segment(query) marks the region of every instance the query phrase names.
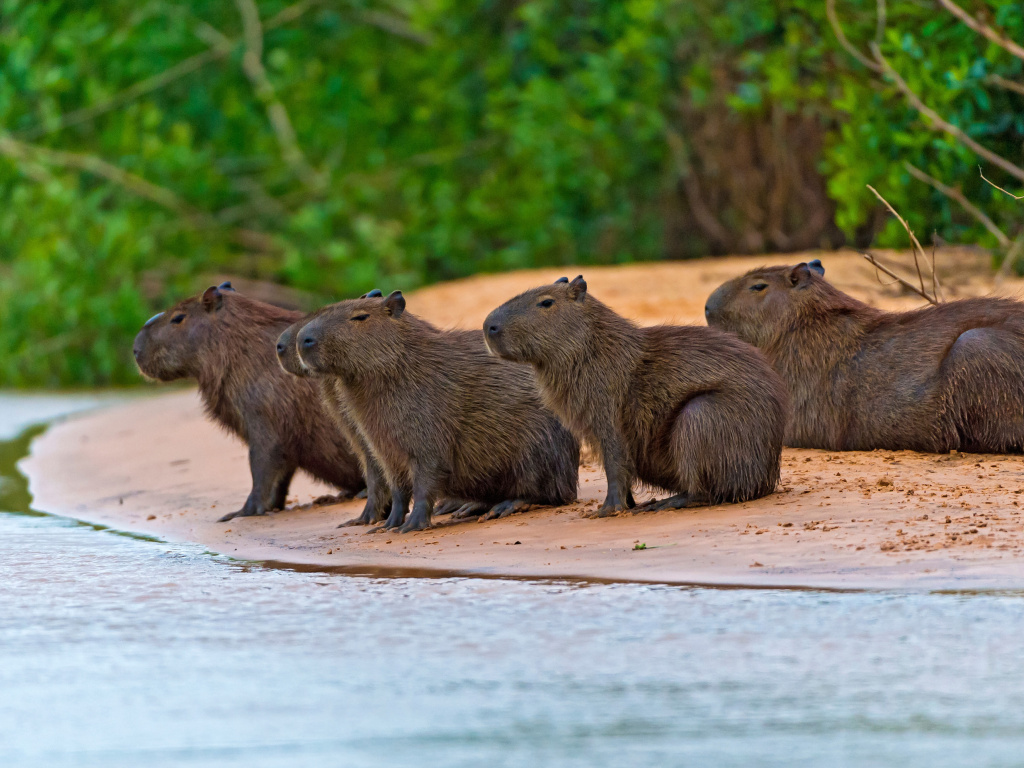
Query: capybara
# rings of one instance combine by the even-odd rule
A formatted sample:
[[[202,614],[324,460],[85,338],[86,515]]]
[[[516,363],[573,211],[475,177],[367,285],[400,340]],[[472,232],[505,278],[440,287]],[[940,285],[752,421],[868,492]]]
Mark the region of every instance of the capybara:
[[[888,312],[873,308],[833,287],[824,278],[824,267],[818,261],[757,269],[720,286],[709,298],[705,309],[708,323],[730,331],[761,349],[789,386],[792,408],[786,439],[787,445],[835,450],[906,449],[930,452],[1020,452],[1024,446],[1024,305],[1016,301],[993,298],[964,299],[906,312]]]
[[[391,493],[383,472],[350,414],[343,388],[334,376],[312,376],[325,411],[334,419],[338,428],[348,441],[350,449],[358,461],[366,482],[367,500],[362,513],[357,517],[338,526],[367,525],[384,520],[391,508]],[[299,330],[312,316],[305,316],[284,330],[277,340],[276,349],[281,367],[290,374],[308,379],[312,374],[299,358],[295,342]],[[379,290],[366,295],[381,295]]]
[[[242,508],[219,518],[222,522],[238,516],[260,515],[284,507],[289,486],[296,469],[302,469],[350,496],[365,487],[358,462],[331,416],[325,412],[313,382],[283,372],[275,356],[275,344],[282,331],[304,315],[257,301],[233,291],[229,283],[207,289],[200,297],[187,299],[150,319],[136,337],[132,350],[141,373],[161,381],[195,378],[208,416],[247,443],[253,487]]]
[[[398,290],[386,297],[344,301],[320,311],[300,332],[297,341],[301,361],[315,372],[336,376],[344,388],[355,419],[387,476],[392,491],[392,510],[384,527],[408,531],[429,528],[436,499],[460,499],[482,507],[493,505],[489,516],[501,516],[530,505],[563,505],[576,499],[580,445],[551,412],[544,408],[530,370],[488,356],[479,332],[441,330],[406,311],[406,301]],[[410,496],[414,504],[406,521]]]
[[[641,506],[647,510],[750,500],[773,492],[779,482],[781,449],[787,409],[786,387],[759,351],[731,335],[701,326],[672,326],[638,327],[589,294],[582,276],[527,291],[494,310],[484,322],[486,343],[493,353],[513,362],[533,365],[546,404],[601,455],[608,482],[608,494],[596,517],[633,507],[632,487],[635,481],[675,493],[670,497]]]

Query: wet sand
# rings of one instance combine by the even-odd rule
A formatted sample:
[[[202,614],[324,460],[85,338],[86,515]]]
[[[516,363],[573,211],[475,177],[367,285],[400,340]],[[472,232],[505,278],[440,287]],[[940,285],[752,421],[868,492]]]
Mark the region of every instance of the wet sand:
[[[314,506],[309,502],[329,490],[301,476],[294,482],[289,509],[266,517],[214,522],[221,515],[242,505],[250,485],[245,447],[204,419],[196,393],[190,390],[158,395],[60,422],[33,443],[31,456],[23,461],[37,509],[175,541],[192,541],[233,557],[371,572],[439,573],[580,578],[727,585],[974,590],[1024,588],[1024,456],[929,455],[906,452],[836,452],[786,449],[780,492],[754,502],[699,509],[632,514],[597,521],[580,516],[602,500],[606,484],[599,468],[588,464],[581,469],[580,501],[566,508],[533,510],[501,520],[453,522],[441,516],[433,530],[404,535],[335,526],[359,513],[363,501]],[[639,322],[701,322],[704,298],[723,280],[761,263],[795,263],[793,255],[614,267],[533,271],[474,278],[424,289],[409,296],[409,309],[443,326],[477,327],[491,308],[518,291],[565,274],[585,273],[591,292]],[[921,300],[877,283],[872,269],[856,255],[823,255],[828,277],[839,287],[887,309],[918,306]],[[992,288],[981,256],[963,253],[943,256],[942,278],[950,295],[1021,294],[1020,280]]]

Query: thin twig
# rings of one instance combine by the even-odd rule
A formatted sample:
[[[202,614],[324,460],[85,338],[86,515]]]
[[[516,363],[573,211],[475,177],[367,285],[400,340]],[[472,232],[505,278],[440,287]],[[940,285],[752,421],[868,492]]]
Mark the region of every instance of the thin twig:
[[[1003,188],[995,184],[985,177],[982,170],[979,165],[979,173],[982,179],[991,186],[1016,200],[1024,199],[1024,195],[1020,196],[1015,195],[1009,192]]]
[[[1014,241],[1007,253],[997,273],[997,282],[1001,282],[1004,278],[1008,276],[1012,268],[1016,262],[1024,246],[1024,232],[1014,240]]]
[[[935,189],[958,203],[984,226],[997,240],[1002,248],[1008,248],[1012,241],[995,223],[992,219],[968,200],[959,189],[948,186],[944,184],[908,162],[903,165],[910,174],[919,180],[930,185]]]
[[[860,254],[877,269],[889,276],[895,280],[908,290],[920,296],[935,306],[939,303],[934,297],[898,275],[880,263],[873,254],[868,251],[858,250],[856,251]]]
[[[876,27],[875,42],[880,45],[884,38],[887,16],[886,0],[876,0]]]
[[[304,185],[311,190],[318,191],[326,187],[326,180],[309,163],[298,142],[297,136],[287,111],[278,97],[262,63],[263,45],[263,29],[260,21],[258,8],[253,0],[235,0],[242,21],[245,50],[242,60],[242,69],[252,84],[257,97],[264,105],[267,116],[278,142],[284,160]]]
[[[976,142],[961,129],[945,120],[936,112],[924,103],[882,55],[880,48],[873,42],[871,48],[873,54],[886,73],[891,77],[897,87],[917,111],[934,123],[934,127],[954,137],[977,154],[1005,171],[1019,180],[1024,181],[1024,170]]]
[[[969,27],[1016,57],[1024,60],[1024,48],[992,27],[987,25],[950,0],[939,0],[939,3]]]
[[[847,38],[839,20],[835,8],[835,0],[826,0],[826,15],[836,37],[841,46],[852,56],[858,61],[870,70],[877,72],[881,72],[881,68],[878,63],[874,61],[857,50]]]
[[[871,185],[865,185],[886,207],[897,219],[909,235],[913,248],[913,255],[918,275],[921,280],[921,289],[924,290],[923,279],[921,276],[918,260],[918,253],[924,256],[924,250],[914,233],[904,219]]]

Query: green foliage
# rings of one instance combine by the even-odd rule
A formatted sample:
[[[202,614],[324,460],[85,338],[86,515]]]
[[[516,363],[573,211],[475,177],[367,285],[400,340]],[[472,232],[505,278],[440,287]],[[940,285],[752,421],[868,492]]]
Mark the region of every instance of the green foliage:
[[[612,263],[661,257],[681,168],[668,136],[688,134],[679,104],[711,105],[727,81],[726,108],[739,120],[769,122],[781,114],[814,116],[829,132],[820,168],[836,206],[836,222],[850,236],[870,218],[875,204],[863,185],[873,183],[923,232],[935,227],[949,241],[985,237],[972,221],[902,169],[906,159],[948,183],[963,181],[965,192],[1008,228],[1020,218],[1011,201],[978,182],[973,154],[925,126],[900,95],[838,47],[819,0],[625,0],[603,3],[586,0],[351,0],[331,3],[261,0],[263,87],[246,68],[242,2],[0,0],[0,385],[122,384],[138,381],[130,353],[131,338],[149,313],[224,276],[286,286],[307,306],[376,288],[406,288],[476,272],[572,263]],[[1024,135],[1021,97],[987,83],[990,74],[1020,80],[1022,64],[931,6],[892,4],[882,50],[926,101],[992,149],[1014,158]],[[839,10],[852,42],[863,51],[874,33],[874,0],[842,0]],[[1015,39],[1024,39],[1021,15],[1005,0],[988,0],[996,21]],[[887,244],[902,244],[900,232],[888,228],[879,237]],[[280,121],[283,112],[295,133],[294,147]],[[707,250],[697,236],[687,253]]]

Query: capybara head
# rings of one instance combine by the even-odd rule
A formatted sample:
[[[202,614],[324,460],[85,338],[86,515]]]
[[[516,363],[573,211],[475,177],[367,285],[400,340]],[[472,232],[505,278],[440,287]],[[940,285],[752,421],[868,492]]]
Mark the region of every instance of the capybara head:
[[[303,362],[299,354],[296,339],[301,329],[325,311],[328,307],[305,317],[288,327],[279,337],[276,343],[276,351],[281,368],[291,374],[302,377],[309,377],[312,372]],[[382,297],[382,292],[377,288],[359,297],[363,299],[377,297]]]
[[[358,299],[339,302],[317,311],[301,328],[296,339],[296,347],[302,363],[313,373],[340,376],[346,378],[364,373],[374,373],[402,365],[407,350],[404,341],[410,318],[405,312],[406,300],[398,290],[384,298],[378,290]]]
[[[484,323],[484,337],[488,350],[493,354],[514,362],[538,365],[550,356],[580,348],[587,343],[590,325],[587,315],[588,294],[586,281],[581,275],[570,281],[564,277],[552,284],[529,290],[504,303],[489,314]]]
[[[747,342],[759,346],[764,345],[791,326],[793,322],[826,292],[831,292],[830,287],[824,280],[824,268],[819,259],[790,266],[767,267],[756,269],[723,284],[710,295],[705,307],[705,316],[708,324],[734,333]]]
[[[234,292],[229,282],[208,289],[199,297],[187,299],[156,315],[145,324],[136,337],[133,346],[133,353],[140,371],[146,376],[163,381],[169,381],[198,375],[204,350],[208,348],[220,322],[226,299]]]

